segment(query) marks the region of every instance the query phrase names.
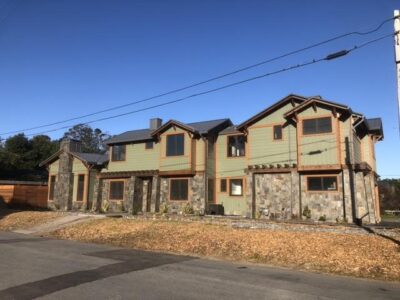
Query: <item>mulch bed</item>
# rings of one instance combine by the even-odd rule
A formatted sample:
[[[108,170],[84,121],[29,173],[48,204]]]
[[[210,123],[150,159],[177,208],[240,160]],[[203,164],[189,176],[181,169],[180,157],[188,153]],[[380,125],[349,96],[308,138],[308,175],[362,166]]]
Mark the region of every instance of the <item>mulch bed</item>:
[[[214,224],[199,222],[156,220],[142,220],[108,218],[92,221],[52,232],[51,236],[59,238],[106,244],[140,249],[219,258],[238,261],[245,261],[298,268],[332,273],[387,280],[400,280],[400,246],[396,239],[391,239],[372,234],[362,234],[316,231],[309,231],[263,228],[239,228],[221,224]]]

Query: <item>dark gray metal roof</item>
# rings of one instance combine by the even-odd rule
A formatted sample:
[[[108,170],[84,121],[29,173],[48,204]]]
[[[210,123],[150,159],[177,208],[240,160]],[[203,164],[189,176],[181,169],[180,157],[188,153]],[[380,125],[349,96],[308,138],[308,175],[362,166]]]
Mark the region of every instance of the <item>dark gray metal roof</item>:
[[[239,133],[243,133],[237,129],[237,125],[233,125],[231,126],[230,126],[226,128],[219,133],[222,135],[230,134]]]
[[[105,142],[108,145],[121,143],[132,142],[140,142],[148,140],[153,140],[152,134],[153,130],[147,129],[140,129],[138,130],[134,130],[125,132],[121,134],[115,136]],[[206,134],[215,128],[225,123],[231,121],[228,119],[220,119],[216,120],[212,120],[199,122],[187,123],[181,123],[187,126],[193,128],[193,130],[201,134]]]
[[[223,119],[221,119],[205,121],[192,123],[187,123],[186,125],[193,128],[196,131],[200,134],[206,134],[213,129],[218,126],[228,121],[231,121],[227,118]]]
[[[102,154],[92,153],[85,153],[75,152],[71,152],[73,155],[90,164],[101,165],[108,161],[109,159],[109,157],[107,153]]]
[[[370,119],[365,119],[365,123],[367,128],[370,133],[379,135],[380,136],[379,140],[382,140],[384,136],[383,127],[382,121],[381,118],[372,118]]]

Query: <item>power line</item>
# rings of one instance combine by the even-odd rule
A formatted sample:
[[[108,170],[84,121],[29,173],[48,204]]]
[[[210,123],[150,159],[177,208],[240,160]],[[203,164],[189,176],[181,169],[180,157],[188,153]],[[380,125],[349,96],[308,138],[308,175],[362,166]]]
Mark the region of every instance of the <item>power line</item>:
[[[180,98],[151,106],[136,110],[111,116],[101,118],[92,120],[84,123],[85,124],[89,124],[116,118],[149,110],[156,108],[165,106],[184,101],[193,98],[218,91],[235,86],[259,79],[292,70],[318,63],[323,61],[327,61],[343,56],[377,42],[394,35],[393,33],[377,38],[355,46],[348,50],[342,50],[318,59],[314,59],[310,61],[301,64],[293,65],[289,67],[270,72],[257,76],[246,79],[229,84],[216,88],[210,89],[203,92],[193,94]],[[27,136],[33,136],[56,131],[69,128],[74,125],[69,125],[61,127],[40,132],[26,135]]]
[[[381,29],[383,25],[384,25],[395,18],[393,17],[382,21],[378,26],[371,30],[363,32],[357,31],[350,32],[336,36],[320,42],[295,50],[258,63],[241,68],[206,80],[191,84],[186,86],[153,96],[139,100],[101,110],[91,113],[51,123],[41,125],[18,130],[0,133],[0,135],[4,135],[18,133],[20,132],[33,130],[60,124],[88,117],[123,108],[145,102],[176,93],[214,81],[263,65],[269,63],[282,59],[286,57],[291,56],[334,41],[353,35],[358,35],[362,36],[371,34]]]

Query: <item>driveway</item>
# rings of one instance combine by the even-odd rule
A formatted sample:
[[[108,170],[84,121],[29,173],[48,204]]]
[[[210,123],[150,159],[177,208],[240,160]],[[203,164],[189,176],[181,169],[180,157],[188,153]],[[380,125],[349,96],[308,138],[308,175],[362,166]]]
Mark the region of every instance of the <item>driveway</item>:
[[[233,263],[166,254],[126,249],[69,241],[55,240],[14,233],[0,232],[0,299],[179,299],[338,299],[400,299],[400,284],[304,272],[250,264]]]

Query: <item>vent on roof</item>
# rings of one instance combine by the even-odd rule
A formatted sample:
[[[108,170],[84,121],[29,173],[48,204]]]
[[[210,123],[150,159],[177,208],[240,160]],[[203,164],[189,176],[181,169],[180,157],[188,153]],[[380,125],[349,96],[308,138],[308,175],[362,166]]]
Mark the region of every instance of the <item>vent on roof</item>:
[[[150,128],[151,130],[155,130],[159,128],[162,124],[162,119],[158,118],[153,118],[151,119],[150,120]]]

